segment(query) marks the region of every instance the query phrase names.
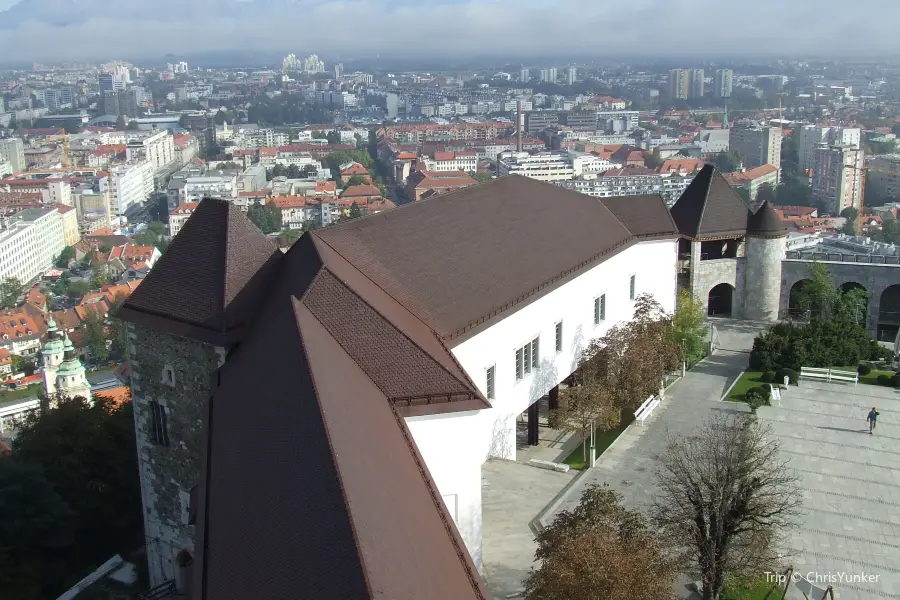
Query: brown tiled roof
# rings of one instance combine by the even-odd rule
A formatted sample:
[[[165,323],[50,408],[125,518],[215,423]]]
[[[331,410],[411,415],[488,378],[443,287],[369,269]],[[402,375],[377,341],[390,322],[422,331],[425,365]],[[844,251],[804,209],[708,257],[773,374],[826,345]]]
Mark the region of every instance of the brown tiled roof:
[[[764,201],[757,211],[749,216],[747,226],[747,234],[759,237],[782,237],[786,235],[787,231],[781,219],[768,201]]]
[[[381,196],[380,188],[370,184],[361,184],[359,185],[352,185],[345,188],[341,195],[343,197],[358,197]]]
[[[416,600],[487,600],[488,595],[402,418],[386,400],[384,394],[298,296],[303,284],[282,287],[271,300],[264,315],[221,370],[219,385],[211,401],[205,472],[198,494],[196,561],[194,585],[204,600],[243,600],[247,598],[316,598]],[[307,234],[291,250],[300,272],[314,266],[311,239]],[[247,397],[262,396],[267,400],[251,411],[245,410]]]
[[[508,176],[388,211],[313,232],[445,339],[464,334],[493,318],[534,298],[635,240],[632,234],[602,203],[588,196],[521,176]],[[445,232],[448,224],[465,233],[465,240]],[[541,228],[541,236],[536,236],[536,226]],[[517,214],[528,218],[509,218]]]
[[[694,238],[742,235],[746,232],[748,208],[718,170],[711,165],[706,165],[696,176],[672,208],[671,214],[679,230],[683,235]]]
[[[260,301],[266,293],[266,283],[273,274],[281,255],[273,241],[259,231],[238,208],[229,202],[207,198],[202,201],[143,282],[131,295],[118,312],[122,319],[152,326],[180,335],[211,343],[224,345],[239,339],[241,331],[255,312]]]
[[[632,196],[601,198],[600,201],[636,236],[678,235],[678,230],[664,201],[660,195],[642,195],[640,196]]]

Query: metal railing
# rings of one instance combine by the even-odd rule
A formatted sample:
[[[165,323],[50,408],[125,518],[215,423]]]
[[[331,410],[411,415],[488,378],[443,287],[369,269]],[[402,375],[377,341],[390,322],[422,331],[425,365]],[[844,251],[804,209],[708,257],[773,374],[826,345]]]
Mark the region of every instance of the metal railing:
[[[785,257],[790,260],[819,261],[854,263],[886,265],[900,265],[900,257],[894,256],[859,254],[830,253],[818,252],[787,251]]]

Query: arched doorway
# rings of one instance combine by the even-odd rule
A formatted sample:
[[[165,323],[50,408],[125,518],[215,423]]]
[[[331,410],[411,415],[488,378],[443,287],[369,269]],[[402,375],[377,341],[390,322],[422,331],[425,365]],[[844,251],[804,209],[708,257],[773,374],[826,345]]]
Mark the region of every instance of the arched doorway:
[[[731,317],[734,287],[727,283],[721,283],[711,289],[708,296],[708,316]]]
[[[810,306],[810,303],[806,296],[806,288],[812,281],[808,279],[801,279],[794,283],[789,291],[788,312],[790,318],[807,320],[814,315],[810,314],[819,312],[814,307]]]
[[[877,330],[877,339],[881,341],[894,341],[900,328],[900,284],[896,284],[888,287],[882,292],[880,300]]]
[[[182,549],[178,554],[176,558],[177,571],[176,578],[176,585],[178,590],[184,593],[185,596],[190,597],[190,591],[192,576],[192,571],[193,559],[192,555],[189,551]]]
[[[855,290],[861,290],[865,295],[865,299],[860,296],[858,304],[854,309],[856,313],[856,323],[865,324],[867,317],[868,299],[869,295],[867,289],[861,284],[857,282],[851,281],[843,283],[838,289],[842,294],[846,294]]]

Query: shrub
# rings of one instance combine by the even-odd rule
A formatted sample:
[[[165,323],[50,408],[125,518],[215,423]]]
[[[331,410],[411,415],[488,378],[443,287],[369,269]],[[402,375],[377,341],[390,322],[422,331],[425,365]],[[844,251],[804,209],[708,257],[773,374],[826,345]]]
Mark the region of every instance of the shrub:
[[[877,378],[877,384],[885,386],[891,386],[893,383],[893,378],[886,374],[880,374]]]
[[[895,373],[891,378],[891,384],[895,387],[900,387],[900,373]]]
[[[765,371],[760,378],[760,382],[761,381],[765,383],[771,383],[775,381],[775,375],[776,375],[774,371]]]
[[[799,381],[799,374],[795,370],[787,368],[780,368],[775,373],[775,377],[774,381],[780,384],[783,382],[785,377],[789,377],[789,384],[797,385]]]
[[[761,395],[758,391],[761,388],[750,388],[745,394],[745,400],[749,407],[750,407],[751,411],[756,412],[758,408],[766,403]]]
[[[860,376],[865,376],[869,374],[872,370],[871,366],[865,363],[860,363],[857,368],[857,371]]]
[[[751,398],[755,397],[759,397],[761,401],[761,404],[769,404],[771,393],[771,389],[767,386],[757,386],[749,389],[745,392],[745,400],[749,403]]]
[[[774,370],[780,367],[798,370],[803,366],[826,368],[836,365],[852,365],[864,361],[880,359],[890,353],[871,338],[865,328],[859,325],[837,320],[825,322],[815,321],[805,325],[794,325],[778,324],[756,338],[750,357],[750,365],[752,369],[762,371]]]

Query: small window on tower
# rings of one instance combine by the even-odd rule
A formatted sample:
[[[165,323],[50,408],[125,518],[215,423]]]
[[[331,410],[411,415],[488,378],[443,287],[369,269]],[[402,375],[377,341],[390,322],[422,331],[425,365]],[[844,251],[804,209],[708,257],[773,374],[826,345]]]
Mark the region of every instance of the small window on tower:
[[[170,365],[166,365],[163,369],[162,378],[162,383],[170,386],[174,387],[175,385],[174,369]]]

